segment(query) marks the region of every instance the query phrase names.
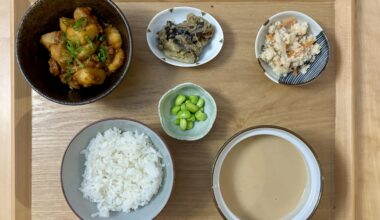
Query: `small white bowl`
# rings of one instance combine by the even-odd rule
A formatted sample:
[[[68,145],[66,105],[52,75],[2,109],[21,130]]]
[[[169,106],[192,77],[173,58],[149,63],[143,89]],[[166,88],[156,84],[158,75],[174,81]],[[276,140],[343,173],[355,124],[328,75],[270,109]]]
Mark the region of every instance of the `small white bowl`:
[[[323,178],[319,163],[311,149],[300,137],[290,130],[275,126],[257,126],[246,129],[239,132],[229,139],[221,148],[215,160],[212,172],[212,187],[214,199],[220,214],[224,216],[227,219],[237,220],[239,219],[228,207],[223,198],[220,186],[220,175],[223,163],[230,151],[239,143],[248,138],[261,135],[272,135],[286,140],[293,144],[301,154],[306,164],[309,176],[307,185],[304,193],[296,209],[284,219],[301,220],[308,219],[315,211],[319,203],[323,187]]]
[[[255,55],[258,61],[266,76],[274,82],[276,83],[290,85],[296,85],[305,84],[310,82],[319,77],[325,68],[328,62],[329,58],[330,48],[328,40],[326,35],[321,26],[313,19],[307,15],[300,12],[294,11],[285,11],[276,14],[269,18],[260,28],[255,41]],[[289,72],[287,76],[280,76],[274,73],[271,68],[266,62],[262,61],[259,57],[262,52],[262,48],[265,42],[265,38],[268,32],[269,26],[275,22],[282,20],[289,17],[294,17],[300,21],[306,21],[309,26],[309,33],[316,37],[316,42],[320,44],[321,48],[321,52],[317,54],[314,62],[310,63],[310,67],[305,74],[298,73],[296,77],[293,73],[293,71]]]
[[[175,66],[184,67],[193,67],[198,66],[204,64],[208,62],[217,56],[221,50],[224,42],[224,38],[223,31],[220,25],[215,18],[208,13],[196,8],[190,7],[173,7],[162,11],[155,15],[150,22],[147,28],[146,36],[149,47],[155,56],[161,60],[167,63]],[[165,26],[167,21],[172,21],[177,24],[182,22],[186,20],[186,18],[189,13],[193,13],[197,16],[201,16],[209,22],[214,28],[214,34],[211,40],[203,49],[199,59],[196,63],[192,64],[183,63],[172,59],[165,56],[164,52],[157,48],[157,33]]]

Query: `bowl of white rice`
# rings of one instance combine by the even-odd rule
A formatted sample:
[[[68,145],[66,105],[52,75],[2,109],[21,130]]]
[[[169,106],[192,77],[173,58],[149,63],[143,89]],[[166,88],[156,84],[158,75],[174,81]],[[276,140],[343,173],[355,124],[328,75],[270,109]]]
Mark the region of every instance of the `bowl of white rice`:
[[[98,219],[127,220],[152,219],[160,213],[168,201],[172,191],[174,179],[174,170],[171,155],[165,142],[151,129],[142,123],[129,119],[117,119],[101,120],[89,125],[81,130],[72,140],[68,146],[63,157],[61,168],[61,182],[63,193],[69,206],[80,219]]]

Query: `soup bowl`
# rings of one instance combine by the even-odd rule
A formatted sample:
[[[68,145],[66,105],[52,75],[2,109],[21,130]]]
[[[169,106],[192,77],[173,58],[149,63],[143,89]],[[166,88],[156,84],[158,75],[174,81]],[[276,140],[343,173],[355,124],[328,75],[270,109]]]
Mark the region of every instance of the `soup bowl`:
[[[246,218],[239,215],[232,210],[224,196],[222,188],[230,187],[229,185],[221,186],[221,174],[224,168],[223,166],[226,160],[226,159],[233,149],[237,148],[241,142],[251,138],[262,136],[270,136],[284,140],[290,143],[294,151],[294,148],[298,152],[302,159],[306,168],[306,176],[305,187],[301,196],[293,210],[286,214],[280,219],[290,219],[297,220],[308,219],[315,211],[319,203],[320,198],[322,194],[323,182],[323,178],[318,160],[308,144],[298,135],[287,129],[275,126],[259,126],[246,129],[239,132],[230,138],[221,148],[215,160],[212,171],[212,189],[213,195],[217,208],[222,216],[228,219],[242,219]],[[251,199],[255,202],[262,203],[256,197]],[[249,187],[259,187],[256,185],[250,184],[253,182],[248,182]],[[236,184],[236,179],[231,179],[232,184]],[[269,173],[263,172],[267,175],[272,175]],[[249,177],[244,180],[250,181]],[[267,207],[269,211],[272,207]],[[268,164],[272,163],[267,161]],[[249,170],[253,172],[252,169]]]

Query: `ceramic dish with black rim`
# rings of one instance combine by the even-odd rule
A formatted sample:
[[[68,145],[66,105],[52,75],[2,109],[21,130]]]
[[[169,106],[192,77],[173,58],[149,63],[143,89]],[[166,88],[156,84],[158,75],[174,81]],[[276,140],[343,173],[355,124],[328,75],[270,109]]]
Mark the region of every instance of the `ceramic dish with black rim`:
[[[208,13],[197,8],[182,6],[184,7],[175,7],[163,10],[154,16],[148,25],[146,33],[147,42],[150,49],[157,58],[164,62],[175,66],[184,67],[195,67],[206,63],[212,60],[218,55],[222,48],[224,42],[224,38],[223,31],[219,23],[213,16]],[[178,24],[186,20],[186,18],[189,13],[192,13],[197,16],[200,16],[206,20],[212,25],[214,29],[214,33],[212,39],[208,43],[202,50],[199,60],[195,63],[183,63],[165,56],[164,52],[158,49],[157,34],[166,24],[168,20]]]
[[[82,105],[97,101],[112,92],[122,81],[126,75],[130,65],[132,57],[132,37],[130,28],[126,18],[120,8],[111,0],[96,1],[88,0],[37,0],[28,10],[23,17],[19,26],[16,38],[16,58],[22,74],[31,87],[38,93],[49,100],[58,103],[68,105]],[[49,71],[49,66],[48,61],[50,57],[49,52],[40,42],[41,35],[50,32],[59,30],[59,18],[64,16],[71,18],[76,7],[91,7],[93,13],[101,22],[111,24],[118,29],[121,35],[123,43],[122,48],[125,54],[124,64],[118,70],[107,77],[103,84],[79,89],[70,89],[68,85],[62,83],[58,77],[54,77]]]
[[[267,77],[276,83],[288,85],[299,85],[308,83],[314,80],[319,77],[325,68],[328,62],[330,53],[330,48],[328,40],[326,35],[324,31],[320,25],[313,19],[307,15],[300,12],[294,11],[284,11],[286,12],[281,12],[272,16],[261,26],[257,35],[254,47],[255,47],[255,56],[264,72]],[[277,21],[280,21],[290,17],[294,17],[300,21],[306,21],[309,26],[309,33],[316,37],[316,42],[321,46],[320,53],[315,56],[315,60],[311,62],[309,67],[305,74],[297,73],[299,74],[294,74],[292,69],[286,76],[280,76],[272,71],[271,67],[265,62],[259,58],[262,52],[269,26]]]
[[[66,200],[73,212],[81,219],[108,220],[139,220],[152,219],[160,213],[167,203],[171,195],[174,182],[174,170],[172,158],[168,147],[161,137],[149,127],[140,122],[131,119],[121,118],[112,118],[98,121],[91,124],[82,129],[70,142],[64,154],[61,166],[61,186]],[[150,139],[155,149],[162,155],[163,171],[163,179],[160,187],[158,191],[146,205],[128,213],[120,212],[111,212],[109,217],[91,217],[91,214],[98,212],[96,204],[84,198],[82,193],[79,189],[83,179],[82,175],[85,168],[85,156],[80,152],[88,146],[90,140],[94,138],[100,131],[101,133],[112,128],[117,128],[124,132],[127,131],[136,131],[140,133],[145,133]]]
[[[278,190],[289,189],[284,187],[288,186],[293,187],[293,184],[289,184],[288,178],[297,178],[293,173],[293,167],[289,164],[295,164],[293,158],[288,157],[284,158],[284,154],[278,153],[280,151],[268,150],[263,154],[257,155],[257,164],[268,165],[268,167],[261,167],[258,171],[251,167],[244,167],[245,171],[241,172],[234,172],[234,169],[239,169],[242,160],[254,160],[249,156],[249,152],[260,153],[257,151],[250,151],[259,145],[240,145],[242,143],[260,138],[272,137],[290,144],[287,149],[295,152],[306,171],[306,175],[303,187],[299,189],[300,193],[294,203],[289,212],[287,210],[278,218],[283,219],[302,220],[307,219],[312,216],[318,206],[323,190],[323,177],[319,163],[314,153],[310,147],[300,136],[289,130],[276,126],[256,126],[241,131],[232,136],[221,148],[214,162],[211,179],[212,189],[214,200],[218,210],[223,217],[234,220],[243,219],[251,219],[252,216],[247,217],[245,211],[254,212],[257,210],[248,205],[244,204],[242,198],[236,198],[242,195],[249,195],[249,201],[261,207],[259,211],[266,210],[265,212],[270,213],[274,211],[272,205],[277,203],[280,208],[285,207],[284,195],[277,195]],[[283,167],[287,167],[289,172],[282,175],[282,181],[271,183],[266,181],[271,179],[273,168],[268,168],[273,164],[273,160],[268,161],[268,155],[275,155],[271,159],[283,157]],[[247,175],[253,172],[263,173],[266,178],[253,180]],[[230,155],[238,151],[244,156],[231,160]],[[263,203],[260,199],[260,195],[269,198],[269,203]],[[246,191],[253,187],[257,189],[258,195]],[[245,185],[241,185],[236,188],[236,179],[240,179]],[[266,191],[263,189],[269,185],[277,187]],[[284,149],[282,144],[275,149]],[[236,177],[244,172],[243,178]],[[233,174],[226,178],[225,173]],[[228,194],[232,194],[234,198],[228,197]],[[235,210],[243,210],[239,214]],[[269,144],[262,148],[268,149]],[[281,172],[278,167],[273,169]],[[243,193],[237,193],[236,189],[242,192]],[[264,204],[269,206],[263,207]]]

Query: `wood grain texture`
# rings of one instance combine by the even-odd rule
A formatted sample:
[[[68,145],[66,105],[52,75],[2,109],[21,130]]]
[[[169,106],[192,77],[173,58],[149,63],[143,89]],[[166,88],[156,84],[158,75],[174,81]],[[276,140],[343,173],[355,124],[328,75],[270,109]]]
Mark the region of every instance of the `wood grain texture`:
[[[261,24],[270,16],[280,11],[297,9],[312,16],[322,25],[334,44],[334,2],[310,3],[295,2],[291,5],[279,2],[273,3],[256,2],[222,3],[199,3],[193,2],[186,5],[198,7],[213,14],[222,25],[225,36],[225,43],[220,55],[208,64],[195,68],[179,68],[168,65],[157,59],[150,51],[146,43],[145,32],[150,19],[160,10],[178,5],[180,3],[123,3],[119,4],[124,11],[130,23],[133,32],[134,46],[134,56],[131,68],[125,80],[113,93],[99,102],[84,106],[65,106],[54,104],[33,93],[32,98],[32,159],[32,218],[37,219],[76,219],[63,198],[60,186],[60,165],[63,153],[72,137],[84,126],[96,120],[109,117],[127,117],[139,120],[147,124],[164,137],[173,154],[176,171],[176,178],[174,192],[167,206],[157,219],[221,219],[212,200],[210,183],[212,164],[217,151],[230,136],[240,130],[253,125],[270,124],[286,127],[298,133],[308,141],[316,152],[321,163],[325,179],[324,195],[314,219],[332,219],[334,201],[333,156],[332,151],[335,141],[335,56],[334,51],[325,73],[316,81],[306,86],[294,87],[278,85],[266,78],[255,59],[253,49],[254,39]],[[162,94],[175,85],[189,81],[196,83],[207,89],[214,97],[217,103],[219,112],[214,128],[204,139],[194,142],[183,142],[172,139],[163,133],[159,121],[157,111],[158,101]]]
[[[380,78],[378,66],[379,61],[378,56],[380,45],[379,39],[380,35],[380,30],[373,25],[378,26],[380,17],[379,11],[380,7],[379,1],[357,1],[356,7],[357,15],[356,25],[357,33],[356,57],[358,62],[356,62],[356,82],[357,86],[356,101],[356,117],[357,131],[356,149],[355,154],[357,155],[356,178],[356,219],[380,219],[380,214],[380,140],[380,87],[379,83]]]
[[[329,0],[301,2],[297,0],[288,5],[278,2],[225,1],[218,3],[212,2],[200,4],[193,1],[187,1],[186,5],[198,6],[214,14],[228,33],[226,37],[233,44],[224,47],[220,56],[206,66],[191,70],[178,69],[161,63],[148,51],[144,37],[136,39],[136,35],[143,35],[143,27],[156,12],[163,8],[180,4],[172,0],[167,0],[155,7],[149,7],[149,12],[143,15],[138,14],[147,8],[142,4],[126,4],[125,11],[133,24],[136,48],[142,49],[135,56],[133,67],[124,83],[109,97],[97,103],[84,107],[66,107],[47,102],[37,95],[30,96],[30,89],[19,74],[12,55],[10,70],[8,65],[9,59],[1,59],[0,78],[0,120],[0,134],[4,141],[0,156],[0,219],[31,219],[31,171],[33,166],[33,214],[34,219],[75,219],[63,201],[59,185],[58,171],[62,153],[71,137],[82,127],[94,120],[110,116],[133,117],[149,124],[162,134],[155,108],[161,94],[176,83],[191,80],[204,86],[214,95],[218,103],[228,103],[220,112],[215,128],[203,141],[187,143],[172,140],[164,135],[174,153],[178,176],[173,197],[164,212],[159,219],[196,219],[201,216],[205,219],[220,219],[210,199],[209,180],[210,176],[209,169],[215,153],[225,139],[235,132],[250,125],[262,123],[278,124],[290,128],[304,136],[316,149],[330,182],[320,207],[313,219],[379,219],[380,196],[378,191],[380,170],[378,145],[379,141],[379,107],[376,64],[379,32],[371,22],[379,20],[379,4],[375,1],[336,0],[335,5]],[[336,72],[335,76],[324,76],[314,83],[305,87],[288,88],[270,84],[261,73],[254,62],[247,64],[253,56],[250,48],[242,45],[253,45],[253,37],[247,40],[248,34],[255,35],[261,18],[283,9],[300,10],[300,6],[325,27],[331,27],[328,31],[336,59],[330,63],[328,71]],[[9,0],[3,0],[0,6],[0,38],[1,54],[7,58],[14,45],[9,43],[9,33],[14,27],[27,6],[26,0],[13,0],[11,28],[7,28]],[[305,98],[312,94],[325,95],[330,103],[326,105],[325,100],[297,100],[300,90]],[[317,11],[326,7],[335,10],[335,19],[319,18],[327,15]],[[238,20],[249,19],[249,25],[235,25],[230,21],[225,21],[228,14]],[[33,164],[31,160],[31,122],[30,111],[33,98],[33,136]],[[268,93],[254,94],[265,89],[282,93],[276,98]],[[241,3],[245,6],[236,17],[231,11]],[[243,92],[250,100],[236,100],[236,95]],[[73,122],[71,117],[73,110],[78,111],[78,121]],[[163,79],[168,83],[155,87],[149,86]],[[239,72],[231,65],[231,61],[243,67]],[[217,83],[210,83],[210,78],[220,78]],[[147,59],[151,60],[151,66],[142,65]],[[328,125],[332,128],[324,131],[318,131]],[[250,56],[241,58],[237,51]],[[335,97],[330,97],[328,91],[333,92],[335,88]],[[317,114],[314,119],[303,114]],[[322,118],[318,116],[323,112],[329,112]],[[330,136],[327,131],[333,131],[335,138]],[[141,100],[140,92],[148,96]],[[251,84],[242,84],[236,78]],[[272,7],[263,11],[264,5]],[[328,84],[335,79],[335,86]],[[218,8],[227,6],[229,10]],[[202,78],[194,79],[202,73]],[[207,8],[212,4],[214,9]],[[335,122],[331,117],[335,115]]]
[[[11,53],[12,54],[11,58],[12,62],[11,66],[12,70],[12,112],[12,143],[13,151],[12,162],[13,168],[12,183],[14,188],[12,200],[12,204],[14,208],[14,212],[12,214],[12,219],[31,219],[31,161],[32,157],[31,152],[31,127],[32,123],[31,114],[31,90],[25,81],[15,61],[14,51],[15,45],[15,34],[21,18],[29,5],[28,0],[18,0],[16,1],[12,1],[13,16],[11,26],[12,30]]]
[[[12,89],[11,84],[11,70],[10,43],[11,39],[10,32],[11,34],[10,21],[11,17],[10,8],[10,1],[3,1],[0,5],[0,13],[4,16],[0,21],[0,47],[2,48],[1,52],[0,67],[0,122],[0,140],[2,140],[0,159],[0,195],[2,195],[0,199],[0,219],[11,219],[13,209],[12,202],[13,188],[12,181],[12,141],[11,137],[12,127],[12,119],[11,114],[12,110],[12,106],[11,102],[12,98],[11,93]]]
[[[336,99],[335,140],[335,147],[333,152],[334,156],[335,169],[335,186],[334,190],[335,200],[335,219],[341,219],[343,220],[355,218],[355,144],[355,123],[354,119],[355,115],[354,102],[354,94],[355,90],[354,85],[354,32],[354,0],[336,0],[335,35],[336,65]],[[351,44],[351,47],[346,46]]]

